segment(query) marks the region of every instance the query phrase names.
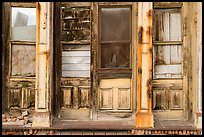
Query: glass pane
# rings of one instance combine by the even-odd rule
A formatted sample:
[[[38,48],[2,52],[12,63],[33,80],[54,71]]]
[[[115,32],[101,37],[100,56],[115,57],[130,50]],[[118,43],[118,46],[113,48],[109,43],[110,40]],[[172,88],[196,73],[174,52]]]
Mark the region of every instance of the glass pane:
[[[100,15],[101,23],[100,22],[101,26],[101,41],[105,42],[106,41],[128,41],[130,40],[130,36],[131,18],[131,9],[129,8],[102,8],[101,11]]]
[[[125,68],[129,67],[129,61],[130,45],[128,44],[102,44],[101,47],[101,67],[104,68]]]
[[[11,75],[14,76],[34,76],[35,74],[35,45],[12,45],[12,66]]]
[[[20,8],[12,7],[12,31],[11,40],[23,40],[36,41],[36,8]]]
[[[153,40],[156,41],[181,41],[181,11],[178,9],[156,9],[154,10],[153,25]]]
[[[167,45],[165,46],[154,46],[153,59],[153,64],[154,73],[153,71],[154,78],[181,78],[182,74],[182,46],[180,45]]]
[[[82,8],[76,7],[78,8],[72,7],[62,7],[62,41],[89,41],[90,39],[91,34],[90,31],[90,9],[88,8]]]
[[[182,60],[182,46],[180,45],[168,45],[164,46],[154,46],[154,51],[153,55],[155,59],[155,61],[154,59],[156,65],[160,65],[165,64],[163,65],[170,64],[181,64]]]
[[[63,45],[62,60],[62,76],[65,77],[90,77],[90,45]]]

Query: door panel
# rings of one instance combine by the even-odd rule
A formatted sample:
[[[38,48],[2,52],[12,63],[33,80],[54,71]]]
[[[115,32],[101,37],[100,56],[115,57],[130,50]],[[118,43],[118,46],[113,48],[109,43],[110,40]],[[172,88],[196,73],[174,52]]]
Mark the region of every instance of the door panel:
[[[112,118],[116,119],[127,118],[131,116],[132,108],[132,94],[130,84],[131,86],[131,79],[127,78],[116,78],[114,79],[104,79],[100,80],[99,85],[98,93],[99,99],[99,106],[98,119],[103,119],[108,118],[106,119]]]
[[[36,32],[36,8],[30,8],[29,6],[25,6],[23,3],[19,3],[18,7],[12,6],[7,10],[12,13],[8,16],[12,17],[9,19],[10,23],[10,30],[9,35],[11,32],[11,37],[8,37],[9,42],[6,46],[8,47],[8,54],[6,55],[8,59],[8,72],[9,72],[7,77],[8,81],[7,80],[8,96],[8,108],[13,109],[25,109],[30,110],[34,109],[35,103],[35,82],[36,50],[36,38],[35,40]],[[35,3],[34,3],[30,5],[34,5],[31,7],[34,7]]]
[[[184,97],[182,83],[183,74],[182,70],[183,65],[182,58],[183,51],[182,38],[182,19],[181,8],[167,8],[163,9],[157,8],[159,9],[154,9],[153,22],[153,109],[156,120],[177,119],[183,119],[183,108]]]
[[[91,78],[91,67],[90,69],[91,61],[91,22],[90,24],[91,16],[90,7],[88,6],[83,7],[79,6],[70,6],[70,3],[62,3],[61,8],[61,26],[57,26],[62,29],[60,29],[62,38],[60,39],[61,49],[60,48],[61,53],[57,53],[61,56],[60,60],[61,64],[61,76],[60,78],[61,100],[62,107],[59,116],[63,120],[77,120],[86,119],[86,120],[90,119],[89,108],[90,110],[90,92],[91,82],[90,84]]]
[[[87,121],[90,117],[89,111],[90,107],[90,78],[62,78],[61,81],[62,100],[62,106],[63,106],[59,115],[59,117],[63,120],[72,120],[87,119]],[[75,114],[77,113],[81,114],[80,116]]]
[[[158,120],[174,119],[175,120],[182,119],[183,107],[184,103],[183,105],[184,100],[183,99],[182,80],[155,80],[153,83],[153,91],[154,89],[153,96],[153,109],[155,117]]]

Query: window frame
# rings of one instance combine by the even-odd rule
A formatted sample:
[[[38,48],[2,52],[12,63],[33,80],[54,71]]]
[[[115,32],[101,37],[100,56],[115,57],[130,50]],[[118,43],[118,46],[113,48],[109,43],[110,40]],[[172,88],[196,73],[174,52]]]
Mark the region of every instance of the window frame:
[[[11,39],[12,31],[12,8],[35,8],[36,10],[36,3],[34,2],[20,3],[22,2],[11,2],[10,5],[10,27],[9,29],[10,33],[8,41],[9,43],[9,60],[8,67],[9,65],[8,75],[10,79],[10,80],[18,78],[25,79],[31,79],[35,78],[36,74],[36,71],[34,75],[28,76],[24,76],[22,75],[18,76],[12,75],[12,46],[15,45],[19,45],[34,46],[36,47],[36,41],[20,40],[13,40]],[[37,19],[37,14],[36,17]],[[36,48],[34,49],[36,50]]]
[[[155,62],[153,65],[153,71],[152,76],[153,80],[182,80],[183,78],[183,39],[184,35],[183,28],[183,15],[182,11],[183,13],[182,7],[183,9],[182,5],[183,6],[182,2],[171,2],[167,3],[167,2],[162,3],[158,2],[154,2],[153,5],[153,9],[160,10],[168,10],[168,9],[170,10],[175,9],[180,11],[181,27],[181,40],[175,41],[157,41],[153,39],[152,40],[153,49],[158,46],[169,46],[169,47],[177,45],[177,46],[181,46],[181,77],[179,78],[156,78],[154,72],[155,74]],[[153,51],[152,61],[156,55],[155,56]],[[154,35],[156,34],[152,34]],[[153,37],[155,36],[151,36]],[[154,21],[153,22],[154,24]]]
[[[120,3],[119,4],[115,3],[110,4],[106,3],[99,3],[98,8],[98,44],[97,53],[98,51],[97,60],[97,71],[99,75],[100,78],[111,78],[130,77],[128,78],[132,77],[132,59],[133,41],[133,29],[132,31],[133,24],[132,19],[133,11],[132,4]],[[121,68],[114,67],[112,68],[102,68],[101,65],[101,53],[102,43],[108,43],[110,42],[105,42],[101,41],[101,9],[104,8],[129,8],[130,10],[130,40],[126,42],[129,43],[129,67]],[[116,43],[120,43],[122,44],[124,42],[118,41],[116,41]],[[121,45],[124,46],[126,45]],[[109,75],[110,74],[112,75]]]
[[[67,3],[60,3],[60,31],[59,29],[60,33],[60,44],[61,58],[60,56],[61,67],[62,69],[62,52],[65,51],[74,51],[72,50],[67,50],[63,47],[65,46],[65,47],[69,45],[74,45],[81,46],[79,45],[84,46],[85,44],[85,46],[89,45],[90,47],[90,70],[89,68],[90,73],[88,77],[84,77],[84,76],[82,77],[78,76],[78,77],[63,76],[63,71],[61,68],[61,78],[91,78],[91,54],[92,40],[91,36],[92,32],[92,27],[91,22],[92,20],[91,7],[90,3],[79,5],[76,3],[71,4]],[[84,8],[89,9],[90,19],[90,39],[88,40],[83,41],[79,40],[75,41],[74,40],[70,41],[67,41],[62,39],[63,25],[63,20],[64,18],[62,16],[62,7],[75,8]]]

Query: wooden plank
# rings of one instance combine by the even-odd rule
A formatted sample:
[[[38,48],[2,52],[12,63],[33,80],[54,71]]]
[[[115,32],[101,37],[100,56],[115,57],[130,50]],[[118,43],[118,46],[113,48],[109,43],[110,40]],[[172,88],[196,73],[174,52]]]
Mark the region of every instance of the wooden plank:
[[[9,97],[9,106],[8,107],[14,106],[21,107],[21,102],[22,104],[21,100],[22,101],[21,97],[22,98],[21,88],[12,88],[11,90],[10,88]]]
[[[181,41],[181,14],[179,13],[174,13],[170,14],[170,39],[168,40],[173,41]]]
[[[90,55],[90,51],[63,51],[62,54],[62,56],[80,56],[78,57],[82,56],[89,57]]]
[[[155,9],[154,14],[154,26],[153,30],[155,34],[154,35],[154,41],[181,41],[181,22],[180,10],[176,9]],[[177,31],[174,30],[178,30],[178,34]],[[179,23],[180,25],[178,25]]]
[[[122,5],[132,5],[134,3],[130,2],[100,2],[97,4],[102,5],[107,5],[105,6],[110,5],[119,5],[117,6]]]
[[[100,88],[99,93],[99,99],[100,97],[99,102],[99,106],[100,104],[99,108],[102,109],[113,109],[113,89],[111,88]]]
[[[90,64],[90,57],[74,57],[76,56],[72,57],[68,56],[67,58],[67,56],[63,56],[62,59],[62,64]]]
[[[36,7],[36,3],[34,2],[11,2],[11,6],[14,7],[18,7],[31,8],[35,8]]]
[[[62,87],[63,97],[63,102],[64,104],[63,105],[67,107],[71,107],[73,105],[72,102],[71,98],[72,100],[72,96],[71,96],[73,91],[72,90],[73,87],[69,86],[71,87],[63,88]]]
[[[63,7],[63,6],[67,7],[65,6],[76,7],[90,7],[92,3],[90,2],[61,2],[61,6]]]
[[[181,54],[182,50],[182,46],[178,45],[168,45],[164,46],[154,46],[154,52],[153,54],[155,59],[154,64],[159,64],[157,65],[161,64],[159,65],[164,64],[168,65],[171,64],[181,64],[181,60],[182,58]]]
[[[62,64],[62,71],[67,71],[71,70],[72,71],[79,71],[83,70],[84,72],[84,70],[89,71],[90,71],[90,64]]]
[[[183,3],[181,2],[154,2],[153,5],[154,8],[178,8],[182,7]]]
[[[170,61],[171,57],[170,59],[171,49],[171,47],[169,46],[163,46],[164,57],[163,61],[164,59],[165,64],[168,64],[166,65],[171,64]]]
[[[99,85],[100,85],[101,88],[108,88],[112,87],[123,88],[130,88],[130,84],[131,80],[129,79],[105,79],[101,80]]]
[[[90,40],[83,40],[79,41],[75,40],[77,41],[61,41],[62,44],[67,44],[74,45],[72,44],[83,45],[89,45],[90,44]]]
[[[171,58],[170,61],[171,63],[169,64],[181,64],[182,62],[182,46],[171,46],[170,49],[171,47],[170,51],[171,50],[170,54]]]
[[[87,51],[88,50],[89,52],[90,48],[90,45],[63,45],[63,50],[70,50],[79,51],[77,50],[82,51]]]
[[[170,95],[170,109],[182,109],[183,107],[183,101],[182,92],[183,94],[182,90],[171,90]]]
[[[179,63],[178,65],[156,65],[155,68],[155,75],[160,74],[166,74],[170,73],[173,74],[181,74],[182,72],[182,67]]]
[[[182,89],[183,85],[182,86],[183,82],[180,78],[180,81],[179,79],[177,80],[173,80],[169,79],[167,80],[153,80],[152,84],[154,89],[163,89],[167,88],[176,89]]]
[[[62,71],[62,77],[90,77],[90,71]]]
[[[174,45],[178,45],[182,46],[182,41],[153,41],[154,46],[161,46]],[[156,33],[156,32],[155,31],[155,33]]]
[[[131,89],[129,88],[118,88],[118,109],[131,109]]]
[[[169,109],[168,102],[167,98],[168,100],[168,98],[166,90],[153,90],[153,110],[165,110]]]
[[[89,94],[90,92],[90,87],[86,88],[88,87],[84,87],[80,86],[79,89],[79,107],[81,108],[85,108],[83,107],[87,108],[90,106],[90,102],[89,104],[90,98]]]
[[[170,27],[169,20],[170,22],[169,13],[168,12],[164,12],[161,16],[163,17],[161,19],[163,23],[162,22],[163,28],[163,41],[169,41],[169,35]]]

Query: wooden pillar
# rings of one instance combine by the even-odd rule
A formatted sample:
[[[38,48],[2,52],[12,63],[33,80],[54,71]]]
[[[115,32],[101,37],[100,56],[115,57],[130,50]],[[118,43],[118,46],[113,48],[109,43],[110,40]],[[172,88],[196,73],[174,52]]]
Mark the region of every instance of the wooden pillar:
[[[51,2],[37,2],[36,5],[36,84],[35,105],[35,113],[33,117],[33,121],[32,126],[35,127],[50,127],[51,123],[51,112],[50,114],[51,108],[51,90],[53,89],[52,82],[52,71],[53,67],[52,63],[53,55],[53,32],[52,34],[53,28],[53,3]]]
[[[153,123],[152,102],[152,9],[153,5],[152,2],[139,2],[138,5],[138,51],[137,55],[138,55],[137,61],[138,65],[137,94],[137,103],[136,122],[136,128],[148,128],[153,127]]]
[[[196,16],[197,20],[197,24],[196,29],[197,35],[196,33],[197,37],[197,47],[196,51],[197,49],[196,70],[196,79],[197,83],[196,88],[197,93],[196,96],[196,118],[195,116],[196,120],[195,121],[196,127],[201,128],[202,128],[202,4],[203,3],[199,2],[197,4],[197,18]]]

